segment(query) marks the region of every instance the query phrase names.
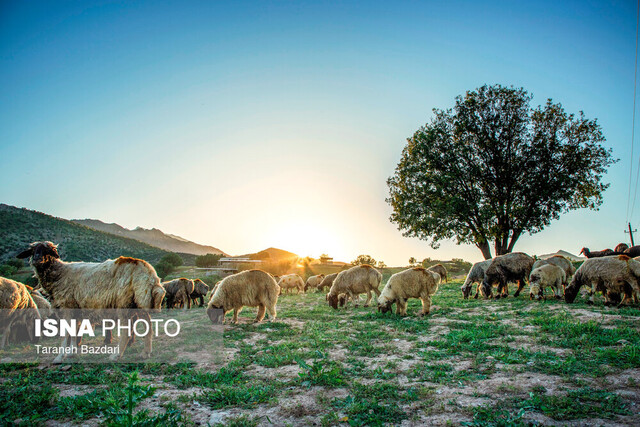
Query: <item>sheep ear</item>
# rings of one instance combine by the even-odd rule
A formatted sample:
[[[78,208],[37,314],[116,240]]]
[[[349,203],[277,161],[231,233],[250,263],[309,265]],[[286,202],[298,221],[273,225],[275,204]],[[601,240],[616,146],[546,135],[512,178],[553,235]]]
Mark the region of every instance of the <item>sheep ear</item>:
[[[34,248],[30,248],[16,255],[16,258],[21,259],[23,259],[28,258],[32,256],[34,252]]]

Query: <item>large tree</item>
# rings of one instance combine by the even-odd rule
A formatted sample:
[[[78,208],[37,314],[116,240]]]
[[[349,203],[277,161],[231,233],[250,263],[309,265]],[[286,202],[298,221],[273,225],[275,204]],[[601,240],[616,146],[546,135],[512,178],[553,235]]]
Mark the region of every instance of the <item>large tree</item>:
[[[394,208],[390,219],[406,235],[428,240],[433,248],[438,248],[440,240],[455,238],[458,244],[471,242],[479,248],[486,259],[491,258],[491,242],[498,256],[512,251],[519,237],[524,233],[532,234],[540,231],[563,213],[580,208],[597,209],[602,202],[602,193],[609,186],[600,181],[607,168],[614,162],[610,151],[602,146],[605,139],[596,120],[587,119],[581,111],[578,115],[566,113],[561,104],[548,100],[544,106],[531,107],[532,96],[522,88],[486,85],[456,98],[454,109],[445,110],[435,109],[433,119],[410,137],[393,176],[387,180],[391,196],[386,201]]]

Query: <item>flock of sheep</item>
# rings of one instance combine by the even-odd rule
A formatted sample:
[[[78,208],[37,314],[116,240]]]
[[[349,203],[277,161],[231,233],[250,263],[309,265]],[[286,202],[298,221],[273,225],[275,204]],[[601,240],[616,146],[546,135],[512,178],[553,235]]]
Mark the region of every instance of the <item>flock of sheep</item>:
[[[442,280],[447,280],[447,270],[440,264],[429,268],[413,267],[392,275],[380,292],[382,274],[370,265],[358,265],[335,274],[310,276],[305,283],[299,275],[293,274],[278,277],[261,270],[249,270],[223,278],[211,291],[201,280],[177,279],[162,283],[151,265],[140,259],[124,257],[99,263],[61,261],[56,245],[50,242],[36,242],[16,257],[29,259],[43,293],[9,279],[0,278],[0,308],[4,316],[0,317],[1,348],[14,338],[17,328],[26,329],[29,340],[35,341],[32,327],[34,319],[48,316],[51,307],[73,309],[140,309],[149,316],[148,312],[160,310],[164,301],[168,308],[190,308],[193,301],[203,307],[205,297],[209,297],[206,313],[212,322],[221,323],[228,312],[233,311],[233,322],[237,324],[239,312],[246,306],[259,308],[255,322],[261,322],[268,312],[271,321],[276,320],[278,298],[281,293],[295,290],[299,292],[329,289],[325,299],[335,310],[352,302],[357,305],[360,294],[366,294],[365,308],[376,294],[378,311],[386,314],[395,303],[397,315],[407,315],[407,299],[416,298],[422,301],[421,317],[430,313],[431,299]],[[592,252],[585,248],[582,252],[589,258],[576,270],[569,260],[559,254],[540,261],[524,253],[511,253],[473,264],[461,289],[464,299],[469,297],[473,284],[477,284],[474,297],[499,298],[508,296],[508,283],[517,283],[516,298],[529,281],[531,299],[543,299],[545,288],[550,288],[556,298],[564,298],[567,303],[572,303],[581,287],[588,286],[591,304],[598,290],[603,294],[606,304],[628,305],[639,300],[640,261],[631,257],[640,255],[640,245],[630,248],[619,245],[615,250]],[[113,361],[121,357],[132,337],[122,335],[119,344],[119,354],[112,355]],[[152,336],[149,332],[144,338],[143,357],[149,357],[152,350]],[[65,336],[62,345],[66,347],[80,344]],[[59,363],[67,356],[60,353],[54,361]]]

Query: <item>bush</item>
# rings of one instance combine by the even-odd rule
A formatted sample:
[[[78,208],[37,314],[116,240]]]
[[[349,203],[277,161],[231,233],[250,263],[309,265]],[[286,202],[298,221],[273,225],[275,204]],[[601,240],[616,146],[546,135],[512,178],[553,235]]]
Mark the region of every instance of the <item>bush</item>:
[[[162,279],[163,279],[167,276],[174,270],[173,266],[161,260],[159,263],[154,266],[155,269],[158,276]]]
[[[222,256],[221,254],[214,254],[210,253],[205,255],[197,256],[195,260],[195,266],[202,268],[207,268],[216,266]]]
[[[171,253],[164,256],[160,259],[159,264],[161,263],[165,263],[169,265],[173,268],[179,267],[183,264],[183,260],[182,259],[178,254],[174,253]]]

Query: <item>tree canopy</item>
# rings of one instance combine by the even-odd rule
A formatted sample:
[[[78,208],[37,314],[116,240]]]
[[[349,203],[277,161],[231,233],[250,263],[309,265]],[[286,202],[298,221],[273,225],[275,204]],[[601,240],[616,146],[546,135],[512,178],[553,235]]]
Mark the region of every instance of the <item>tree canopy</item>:
[[[387,182],[391,194],[387,200],[394,210],[390,218],[405,235],[427,240],[435,249],[443,239],[454,239],[459,243],[474,243],[487,259],[491,257],[491,241],[497,256],[511,252],[522,233],[536,234],[565,212],[581,208],[597,209],[602,202],[602,194],[609,185],[601,182],[608,167],[615,162],[609,149],[603,148],[604,137],[597,120],[587,119],[582,112],[576,115],[567,113],[560,104],[548,99],[544,106],[531,107],[532,96],[522,88],[486,85],[456,98],[454,108],[447,110],[434,109],[434,118],[409,138],[393,176]]]
[[[356,259],[351,262],[351,264],[355,266],[360,265],[367,265],[376,266],[377,262],[372,256],[368,255],[359,255]]]
[[[213,267],[217,265],[222,256],[221,254],[208,253],[208,254],[197,256],[195,259],[195,263],[197,267],[204,268]]]

